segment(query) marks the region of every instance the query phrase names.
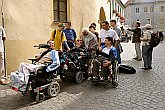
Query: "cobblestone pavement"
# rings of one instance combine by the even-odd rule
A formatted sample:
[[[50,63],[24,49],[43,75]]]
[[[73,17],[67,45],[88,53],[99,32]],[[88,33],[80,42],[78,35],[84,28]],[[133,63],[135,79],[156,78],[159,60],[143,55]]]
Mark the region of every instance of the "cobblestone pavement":
[[[84,81],[82,84],[66,83],[59,81],[61,87],[61,91],[57,97],[45,100],[44,102],[37,104],[30,100],[29,97],[21,96],[21,94],[15,92],[9,89],[5,86],[0,86],[0,110],[15,110],[13,109],[22,110],[165,110],[165,62],[164,58],[165,50],[165,43],[161,43],[158,47],[154,48],[153,55],[153,70],[141,70],[140,68],[142,65],[142,61],[138,62],[132,59],[134,56],[135,51],[134,50],[134,45],[131,43],[122,43],[124,49],[124,53],[122,53],[123,63],[131,65],[137,70],[137,74],[119,74],[119,86],[115,89],[108,86],[104,84],[98,84],[97,86],[93,86],[89,81]]]

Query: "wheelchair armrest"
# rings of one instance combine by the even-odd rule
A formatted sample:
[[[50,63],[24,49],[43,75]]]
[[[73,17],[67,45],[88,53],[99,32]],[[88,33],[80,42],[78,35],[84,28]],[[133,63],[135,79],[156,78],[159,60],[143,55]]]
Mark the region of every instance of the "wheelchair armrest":
[[[32,62],[33,65],[35,63],[33,62],[37,62],[37,59],[36,58],[31,58],[27,60],[33,61]]]

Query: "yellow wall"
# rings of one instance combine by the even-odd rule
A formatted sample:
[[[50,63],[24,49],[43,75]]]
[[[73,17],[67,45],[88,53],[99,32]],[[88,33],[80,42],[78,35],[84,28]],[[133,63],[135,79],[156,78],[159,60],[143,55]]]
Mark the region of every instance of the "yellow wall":
[[[7,67],[8,74],[12,71],[14,71],[18,69],[20,61],[21,62],[28,62],[28,60],[27,59],[32,57],[40,51],[33,47],[33,45],[40,43],[45,43],[49,38],[49,37],[51,30],[50,25],[53,19],[53,13],[52,0],[3,0],[4,1],[3,11],[4,13],[5,27],[7,35],[6,47],[6,51]],[[108,21],[109,19],[109,2],[107,5],[107,0],[68,0],[68,20],[72,22],[72,26],[76,31],[79,37],[80,31],[83,27],[89,27],[90,23],[95,22],[97,25],[97,29],[99,32],[100,27],[99,26],[98,19],[99,21],[100,8],[103,7],[106,14],[106,17]],[[0,0],[0,6],[2,2],[2,0],[1,0]],[[1,20],[0,19],[0,24],[2,24]]]
[[[89,25],[93,22],[94,22],[97,24],[97,28],[98,32],[100,28],[99,26],[98,19],[99,21],[100,8],[103,7],[106,14],[107,20],[109,20],[109,15],[110,11],[109,7],[109,3],[107,3],[107,0],[78,0],[78,3],[77,0],[71,0],[71,17],[72,27],[75,29],[78,34],[80,34],[80,30],[84,27],[89,27]]]
[[[28,58],[35,57],[33,56],[39,52],[35,47],[34,49],[33,45],[40,43],[45,43],[49,38],[49,37],[51,30],[50,25],[52,21],[52,15],[51,13],[52,9],[51,4],[51,0],[3,0],[4,1],[3,12],[4,14],[5,28],[7,36],[6,45],[6,52],[7,70],[8,74],[12,71],[14,71],[18,69],[20,61],[21,62],[28,62]],[[1,0],[0,0],[0,6],[2,2],[2,0]],[[0,19],[0,24],[2,24],[1,20]]]

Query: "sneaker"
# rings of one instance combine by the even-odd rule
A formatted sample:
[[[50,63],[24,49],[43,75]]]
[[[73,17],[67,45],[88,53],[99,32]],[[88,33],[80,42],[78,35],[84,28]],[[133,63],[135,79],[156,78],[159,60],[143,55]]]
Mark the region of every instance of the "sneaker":
[[[134,58],[132,59],[139,59],[136,57]]]
[[[152,69],[152,67],[148,67],[148,69]]]

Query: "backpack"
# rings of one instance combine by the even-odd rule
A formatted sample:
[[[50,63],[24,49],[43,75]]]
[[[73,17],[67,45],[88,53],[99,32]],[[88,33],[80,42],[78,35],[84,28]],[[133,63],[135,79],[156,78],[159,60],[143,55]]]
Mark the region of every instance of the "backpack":
[[[151,33],[151,39],[149,43],[151,47],[156,47],[160,42],[160,38],[157,33]]]
[[[56,32],[56,28],[54,31],[53,40],[55,39]],[[63,34],[63,30],[61,36],[61,42],[62,40]]]

